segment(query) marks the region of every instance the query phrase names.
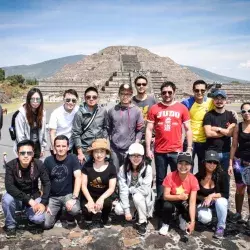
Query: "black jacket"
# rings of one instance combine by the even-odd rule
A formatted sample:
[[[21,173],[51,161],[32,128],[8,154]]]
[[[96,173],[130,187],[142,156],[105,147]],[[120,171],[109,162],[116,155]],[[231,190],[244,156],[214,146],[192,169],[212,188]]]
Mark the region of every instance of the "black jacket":
[[[49,197],[50,191],[51,186],[48,174],[43,164],[43,162],[37,159],[34,159],[33,163],[33,172],[31,166],[26,169],[21,168],[18,158],[12,160],[6,164],[5,183],[5,187],[7,192],[15,199],[25,202],[27,205],[31,198],[36,199],[41,196],[41,204],[47,205]],[[41,195],[38,185],[39,177],[43,188],[43,194]]]

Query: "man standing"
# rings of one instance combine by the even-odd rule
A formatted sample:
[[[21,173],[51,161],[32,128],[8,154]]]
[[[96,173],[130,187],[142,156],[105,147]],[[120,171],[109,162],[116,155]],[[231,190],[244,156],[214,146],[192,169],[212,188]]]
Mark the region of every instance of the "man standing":
[[[45,223],[44,225],[45,229],[49,229],[53,227],[56,221],[56,217],[59,211],[64,207],[68,213],[67,223],[68,227],[75,227],[76,225],[75,220],[73,216],[75,216],[80,213],[80,209],[79,194],[81,186],[81,167],[79,162],[76,156],[72,154],[68,154],[69,146],[69,139],[64,135],[58,135],[54,140],[54,147],[56,154],[48,157],[45,159],[44,164],[49,174],[49,177],[51,181],[51,189],[49,201],[45,217]]]
[[[140,142],[144,126],[144,122],[142,114],[139,108],[134,105],[131,102],[133,91],[132,86],[128,84],[122,84],[119,89],[120,103],[116,105],[108,111],[108,132],[110,137],[111,151],[111,156],[114,164],[118,172],[120,166],[123,165],[124,157],[130,145],[135,142]]]
[[[64,92],[63,96],[64,104],[56,109],[51,113],[49,124],[50,134],[51,148],[54,153],[55,153],[55,151],[53,147],[55,137],[59,135],[64,135],[68,137],[70,143],[69,144],[69,150],[73,150],[73,141],[71,137],[72,133],[72,125],[73,119],[75,115],[79,108],[79,107],[80,106],[76,105],[78,99],[78,95],[76,91],[73,89],[69,89]]]
[[[2,203],[5,218],[6,238],[12,238],[16,236],[16,229],[17,223],[15,219],[15,210],[25,209],[29,220],[31,223],[42,224],[45,218],[45,206],[47,205],[51,186],[47,172],[41,160],[34,159],[34,142],[27,140],[23,140],[17,144],[17,150],[18,158],[12,160],[6,164],[5,184],[6,192],[3,196]],[[39,191],[38,182],[39,178],[43,187],[43,192]]]
[[[84,97],[85,101],[80,107],[74,118],[73,122],[72,131],[72,136],[74,143],[75,148],[76,146],[79,161],[82,165],[87,159],[88,155],[87,148],[90,147],[93,141],[98,138],[107,138],[107,113],[106,109],[102,108],[97,104],[98,100],[98,90],[94,87],[90,87],[85,90]]]
[[[147,94],[147,90],[148,84],[147,78],[143,76],[138,76],[134,81],[137,92],[137,95],[133,96],[132,101],[133,103],[141,109],[143,116],[143,117],[146,122],[147,118],[147,115],[150,108],[155,104],[156,104],[156,100],[155,100],[154,96],[150,95]]]
[[[193,136],[193,158],[194,160],[196,154],[198,158],[198,164],[199,168],[202,164],[203,159],[204,161],[205,151],[206,135],[203,126],[203,120],[206,113],[214,108],[213,101],[212,99],[207,97],[206,95],[207,87],[207,83],[202,80],[198,80],[193,83],[193,90],[194,96],[193,96],[182,101],[182,105],[183,103],[188,109],[190,113],[191,125],[192,132]]]
[[[224,171],[228,172],[230,154],[231,142],[231,137],[233,133],[234,128],[237,124],[237,120],[232,112],[225,109],[226,99],[227,97],[225,91],[221,90],[217,90],[213,95],[213,101],[215,108],[207,113],[204,118],[203,124],[205,132],[207,138],[206,143],[206,150],[213,150],[218,152],[221,164],[224,170]]]
[[[183,147],[182,136],[182,125],[183,123],[186,132],[187,140],[187,150],[190,154],[192,151],[192,133],[190,125],[190,120],[189,113],[186,107],[182,104],[174,100],[176,88],[175,84],[169,81],[162,83],[161,90],[162,102],[157,104],[153,105],[148,114],[147,122],[146,135],[146,144],[147,156],[152,159],[155,156],[156,174],[156,181],[157,195],[160,199],[163,190],[162,183],[167,173],[168,164],[170,165],[171,171],[175,171],[177,167],[177,158],[178,152],[182,152]],[[150,147],[152,136],[153,130],[155,130],[155,153],[153,154]]]

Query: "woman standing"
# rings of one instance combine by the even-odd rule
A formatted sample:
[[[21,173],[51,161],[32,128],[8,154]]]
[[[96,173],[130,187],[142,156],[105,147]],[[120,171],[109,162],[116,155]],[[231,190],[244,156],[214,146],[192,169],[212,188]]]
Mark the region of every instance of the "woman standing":
[[[146,235],[147,218],[152,217],[154,205],[155,196],[153,191],[151,188],[153,178],[152,171],[152,167],[145,162],[144,153],[144,149],[142,145],[138,143],[134,143],[129,147],[127,156],[125,159],[125,163],[120,169],[118,177],[120,200],[117,204],[115,208],[115,213],[118,215],[125,215],[125,219],[128,221],[132,220],[131,207],[138,212],[139,220],[136,226],[137,232],[142,235]]]
[[[41,91],[37,88],[32,88],[28,93],[26,98],[26,102],[23,106],[19,108],[19,112],[15,119],[15,126],[16,138],[14,147],[16,148],[17,143],[26,139],[29,139],[34,142],[35,146],[34,151],[34,158],[38,159],[44,156],[45,150],[47,143],[46,120],[46,114],[44,108],[43,97]]]
[[[215,208],[217,216],[218,222],[216,231],[214,235],[215,238],[223,238],[226,226],[227,210],[228,210],[229,186],[228,176],[226,172],[223,171],[220,165],[219,155],[216,151],[210,150],[205,152],[205,162],[204,160],[205,167],[199,168],[201,170],[195,175],[199,183],[200,191],[199,189],[197,194],[198,214],[198,221],[204,224],[209,224],[212,220],[212,209]]]
[[[101,212],[101,222],[105,228],[110,228],[111,226],[109,217],[112,207],[112,201],[110,197],[114,192],[116,184],[116,169],[114,165],[106,161],[106,155],[111,153],[106,139],[96,139],[92,144],[92,146],[86,151],[93,157],[93,161],[89,161],[83,166],[82,171],[82,191],[84,196],[82,200],[82,209],[85,220],[85,223],[89,225],[92,224],[92,216],[98,212]]]
[[[232,146],[230,153],[229,173],[231,176],[234,171],[236,186],[235,202],[236,206],[236,213],[231,219],[234,223],[242,219],[241,215],[242,207],[244,199],[245,189],[247,188],[248,197],[249,213],[250,214],[250,185],[249,181],[250,177],[248,173],[248,177],[248,181],[246,182],[243,177],[245,170],[249,169],[250,163],[250,103],[246,102],[241,105],[241,112],[243,121],[239,123],[237,127],[234,129]],[[249,217],[247,223],[247,227],[250,228],[250,215]]]

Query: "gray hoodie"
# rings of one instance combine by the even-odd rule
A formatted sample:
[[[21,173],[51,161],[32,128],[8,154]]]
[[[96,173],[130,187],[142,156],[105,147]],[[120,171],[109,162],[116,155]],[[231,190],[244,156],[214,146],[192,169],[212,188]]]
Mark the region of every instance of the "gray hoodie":
[[[152,188],[151,187],[153,178],[152,167],[149,165],[144,165],[140,171],[137,184],[134,186],[130,187],[131,181],[131,171],[127,173],[127,179],[124,170],[124,166],[121,167],[118,176],[119,191],[120,201],[121,206],[124,210],[125,214],[129,212],[130,210],[129,194],[133,195],[138,192],[140,193],[146,198],[147,216],[152,217],[154,208],[155,196],[155,195]],[[145,176],[143,179],[142,174],[145,170]]]
[[[136,139],[141,140],[144,127],[144,122],[141,110],[136,106],[131,103],[129,107],[122,106],[121,104],[117,104],[112,108],[108,112],[108,132],[110,137],[111,147],[113,149],[121,150],[123,151],[127,151],[130,145],[136,141]]]
[[[72,126],[72,137],[74,144],[76,148],[80,148],[80,147],[84,150],[85,150],[89,147],[90,147],[93,141],[94,140],[98,138],[107,138],[107,113],[106,109],[102,108],[101,107],[97,105],[96,108],[98,109],[95,117],[88,129],[83,134],[83,130],[86,126],[90,120],[92,116],[92,113],[86,108],[85,103],[80,105],[79,109],[75,115]]]
[[[16,139],[14,146],[14,150],[16,151],[16,147],[17,143],[21,141],[26,139],[30,139],[30,127],[28,121],[26,117],[26,111],[24,107],[23,106],[19,108],[19,112],[15,119],[15,123]],[[47,143],[47,139],[46,122],[46,112],[44,109],[43,113],[42,128],[38,130],[39,136],[39,141],[41,148],[42,151],[44,151],[46,147]]]

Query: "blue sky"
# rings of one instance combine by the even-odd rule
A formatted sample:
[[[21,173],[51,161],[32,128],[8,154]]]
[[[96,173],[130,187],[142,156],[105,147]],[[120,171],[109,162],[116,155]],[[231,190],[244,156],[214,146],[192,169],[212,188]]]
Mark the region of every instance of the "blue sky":
[[[0,45],[1,51],[0,66],[6,66],[35,63],[55,58],[77,54],[92,54],[110,45],[134,45],[143,47],[161,56],[167,56],[180,64],[195,66],[228,76],[250,80],[250,0],[243,1],[239,0],[163,0],[159,1],[139,0],[94,1],[72,0],[0,0]]]

